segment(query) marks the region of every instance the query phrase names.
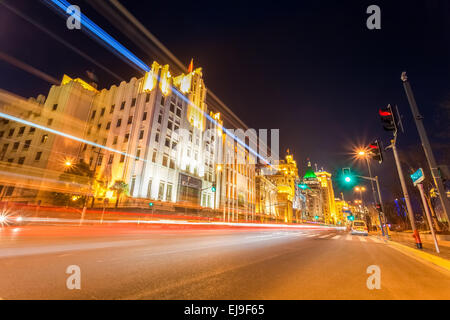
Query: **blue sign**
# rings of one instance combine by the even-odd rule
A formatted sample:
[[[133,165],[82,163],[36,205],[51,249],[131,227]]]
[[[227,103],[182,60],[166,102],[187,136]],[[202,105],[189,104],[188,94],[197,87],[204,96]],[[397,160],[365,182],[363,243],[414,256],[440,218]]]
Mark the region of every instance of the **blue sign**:
[[[410,175],[411,178],[414,184],[415,185],[416,185],[424,180],[424,174],[422,168],[419,168],[417,171]]]

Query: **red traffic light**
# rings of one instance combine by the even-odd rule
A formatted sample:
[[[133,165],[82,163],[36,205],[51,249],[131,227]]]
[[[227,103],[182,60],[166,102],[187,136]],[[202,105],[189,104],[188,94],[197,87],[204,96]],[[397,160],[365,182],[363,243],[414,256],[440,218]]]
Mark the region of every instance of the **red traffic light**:
[[[392,113],[389,111],[384,110],[380,109],[379,112],[380,116],[392,116]]]

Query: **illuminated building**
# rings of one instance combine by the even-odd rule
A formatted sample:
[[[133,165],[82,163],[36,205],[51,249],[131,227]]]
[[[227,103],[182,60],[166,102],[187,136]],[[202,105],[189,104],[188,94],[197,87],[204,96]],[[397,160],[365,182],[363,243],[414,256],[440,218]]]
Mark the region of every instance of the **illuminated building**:
[[[323,212],[322,207],[322,190],[320,182],[311,166],[311,162],[308,160],[307,168],[303,177],[303,182],[308,188],[304,190],[306,198],[306,206],[305,219],[312,221],[324,222]]]
[[[330,173],[323,171],[319,171],[315,173],[320,183],[322,202],[322,207],[324,222],[328,224],[335,224],[337,220],[336,213],[335,199],[333,187]]]
[[[268,172],[263,172],[262,167],[259,165],[256,169],[256,176],[255,180],[256,186],[256,199],[255,214],[260,215],[262,222],[266,218],[276,219],[278,214],[277,209],[277,188],[276,184],[272,182],[266,174]],[[266,171],[268,169],[270,168],[265,167]]]
[[[1,156],[0,157],[1,165],[8,167],[2,169],[3,173],[10,172],[18,175],[16,179],[6,176],[1,183],[8,186],[0,190],[2,198],[14,201],[33,202],[38,196],[38,191],[57,191],[65,186],[57,182],[60,174],[65,168],[64,164],[69,159],[76,159],[80,149],[80,143],[76,141],[52,134],[48,131],[21,123],[2,119],[0,125]],[[2,105],[2,112],[12,115],[21,119],[35,123],[50,130],[63,131],[68,134],[78,137],[82,137],[89,110],[93,98],[97,93],[97,89],[80,79],[74,79],[64,76],[61,86],[52,86],[47,97],[40,95],[35,99],[31,98],[26,101],[18,98],[10,101],[11,105]],[[18,177],[28,177],[22,179]]]
[[[296,182],[298,179],[298,170],[296,162],[293,158],[293,155],[289,154],[289,150],[284,160],[279,160],[276,166],[277,172],[272,175],[267,176],[273,181],[277,188],[277,208],[279,217],[283,219],[286,222],[292,222],[294,217],[293,207],[293,203],[296,195]]]
[[[60,85],[52,85],[47,98],[40,96],[37,102],[30,102],[25,109],[36,110],[37,116],[32,112],[28,114],[15,112],[16,116],[75,137],[75,139],[34,128],[17,122],[4,121],[0,127],[2,158],[21,167],[42,168],[44,175],[52,174],[55,180],[65,170],[64,163],[74,163],[84,160],[95,173],[95,181],[101,181],[107,188],[88,188],[91,182],[86,183],[87,190],[76,190],[72,192],[87,192],[95,197],[94,205],[102,204],[107,192],[111,196],[109,188],[117,182],[122,182],[128,186],[128,195],[124,196],[121,204],[132,207],[146,205],[149,199],[159,200],[168,204],[178,202],[211,209],[223,208],[223,214],[234,220],[255,210],[255,159],[247,150],[223,133],[220,125],[224,125],[219,112],[213,110],[205,103],[207,90],[204,82],[201,68],[190,68],[187,74],[173,76],[168,65],[163,66],[154,61],[150,70],[141,79],[133,78],[129,81],[100,90],[80,79],[73,79],[65,75]],[[22,189],[18,184],[15,190],[11,185],[5,194],[10,200],[17,199]],[[30,193],[27,202],[37,202],[35,191]],[[58,191],[41,185],[31,188],[47,191]],[[52,200],[41,197],[43,202]],[[226,155],[235,161],[225,159]]]

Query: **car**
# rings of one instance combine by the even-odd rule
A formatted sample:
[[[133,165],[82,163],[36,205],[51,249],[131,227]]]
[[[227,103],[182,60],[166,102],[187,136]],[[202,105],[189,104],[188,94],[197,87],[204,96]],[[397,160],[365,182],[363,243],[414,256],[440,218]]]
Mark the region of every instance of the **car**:
[[[354,220],[352,224],[351,229],[350,231],[352,235],[356,234],[359,235],[363,235],[368,236],[368,229],[366,224],[365,221],[361,220]]]

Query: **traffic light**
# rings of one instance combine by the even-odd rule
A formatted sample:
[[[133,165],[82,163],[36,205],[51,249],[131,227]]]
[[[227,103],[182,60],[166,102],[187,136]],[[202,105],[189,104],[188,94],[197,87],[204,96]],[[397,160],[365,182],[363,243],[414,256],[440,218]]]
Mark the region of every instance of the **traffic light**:
[[[213,183],[211,189],[212,192],[216,192],[216,183]]]
[[[387,131],[392,131],[396,132],[397,130],[397,124],[396,117],[390,104],[385,108],[379,110],[379,115],[380,115],[383,126],[383,128]]]
[[[149,202],[149,206],[152,207],[153,206],[153,202]]]
[[[382,212],[381,204],[377,203],[376,205],[376,209],[380,212]]]
[[[342,171],[343,169],[343,174],[344,180],[346,183],[350,183],[352,180],[352,175],[350,169],[351,168],[343,168]]]
[[[381,164],[383,161],[382,149],[378,140],[374,140],[373,142],[369,144],[370,154],[371,152],[372,158],[372,159],[376,160]]]
[[[349,215],[348,217],[347,215],[347,219],[350,221],[354,221],[354,216],[353,215]]]

